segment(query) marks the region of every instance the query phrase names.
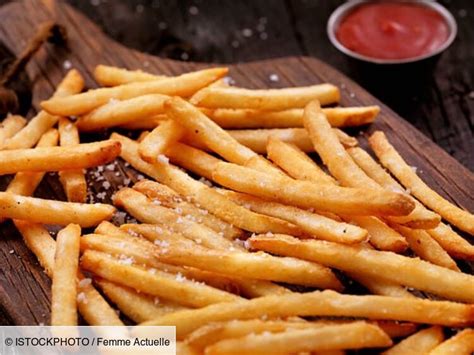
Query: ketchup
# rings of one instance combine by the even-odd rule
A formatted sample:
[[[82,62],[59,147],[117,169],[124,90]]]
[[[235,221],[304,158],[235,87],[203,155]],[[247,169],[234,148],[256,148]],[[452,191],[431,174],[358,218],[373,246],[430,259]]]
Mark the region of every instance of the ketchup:
[[[343,19],[336,33],[338,40],[347,48],[365,56],[380,59],[406,59],[429,54],[435,51],[448,39],[450,30],[445,20],[438,12],[425,6],[411,3],[382,2],[378,3],[367,3],[357,8]]]

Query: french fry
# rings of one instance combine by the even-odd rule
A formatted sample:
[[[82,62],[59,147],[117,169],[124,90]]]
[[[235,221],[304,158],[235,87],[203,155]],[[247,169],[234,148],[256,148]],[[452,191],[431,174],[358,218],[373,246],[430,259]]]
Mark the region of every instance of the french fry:
[[[40,111],[37,115],[30,120],[27,125],[20,130],[15,135],[8,139],[3,148],[6,149],[20,149],[31,148],[38,142],[42,135],[56,124],[59,118],[58,116],[53,116],[44,111]],[[52,98],[58,98],[65,97],[69,95],[73,95],[81,92],[84,86],[84,80],[77,70],[72,69],[68,72],[64,78],[59,84]]]
[[[149,94],[121,101],[115,100],[110,101],[99,107],[93,111],[79,118],[77,122],[77,126],[80,131],[86,132],[103,130],[107,128],[135,123],[155,116],[159,114],[163,114],[164,110],[163,104],[170,97],[162,94]]]
[[[414,206],[413,202],[407,197],[401,194],[385,192],[380,189],[376,190],[341,187],[296,180],[279,176],[267,174],[233,164],[220,162],[213,173],[213,180],[226,187],[260,197],[274,200],[296,206],[344,214],[370,215],[374,214],[383,215],[405,215],[411,212]]]
[[[78,272],[79,246],[80,243],[81,229],[78,225],[71,224],[59,231],[57,236],[52,283],[51,325],[56,326],[70,326],[77,325],[77,294],[76,276]]]
[[[383,132],[377,131],[369,139],[369,143],[382,164],[386,168],[408,189],[410,189],[411,193],[423,203],[433,210],[441,215],[445,219],[460,229],[474,236],[474,215],[460,208],[449,202],[425,184],[408,164],[403,159],[395,149],[388,141]]]
[[[293,328],[284,332],[257,334],[251,334],[244,337],[232,339],[225,339],[205,348],[205,353],[210,355],[215,354],[266,354],[270,348],[273,354],[281,354],[298,353],[304,351],[312,351],[316,350],[320,351],[346,349],[354,349],[391,346],[392,340],[378,326],[362,322],[355,322],[353,323],[329,326],[323,326],[319,328],[294,330]]]
[[[181,216],[172,210],[155,203],[139,192],[129,188],[123,188],[114,195],[114,204],[125,209],[130,214],[142,222],[146,223],[166,225],[179,233],[181,233],[193,240],[200,240],[203,245],[220,249],[226,249],[233,246],[233,243],[217,233],[212,229]]]
[[[456,263],[440,245],[425,231],[412,229],[405,227],[393,225],[394,229],[400,232],[405,237],[409,244],[411,249],[422,259],[437,265],[445,267],[456,271],[460,271]]]
[[[155,128],[163,121],[168,119],[168,117],[164,114],[157,114],[159,115],[145,117],[139,120],[137,120],[124,124],[117,126],[120,128],[128,130],[151,130]]]
[[[474,246],[455,232],[453,231],[451,227],[441,222],[438,227],[427,231],[439,244],[445,250],[452,256],[459,259],[474,260]]]
[[[130,70],[111,66],[103,65],[97,65],[94,70],[94,79],[102,86],[116,86],[135,82],[148,81],[153,81],[160,80],[168,77],[165,76],[151,74],[140,70]]]
[[[205,285],[188,280],[182,276],[181,277],[158,271],[152,273],[143,268],[136,266],[128,265],[103,253],[88,250],[83,253],[81,260],[81,267],[105,279],[137,290],[191,307],[202,307],[214,303],[223,303],[236,301],[241,298],[231,294]]]
[[[188,247],[184,245],[180,246],[170,244],[166,249],[159,252],[157,257],[167,263],[190,266],[205,270],[211,271],[228,276],[239,275],[240,277],[272,281],[276,281],[330,289],[341,290],[342,286],[330,269],[322,267],[319,265],[292,258],[278,258],[265,253],[226,252],[222,250],[216,251],[192,245]]]
[[[276,110],[281,110],[304,107],[309,102],[316,99],[320,101],[322,105],[326,105],[338,102],[340,97],[338,88],[330,84],[321,84],[310,86],[279,89],[255,90],[233,87],[211,87],[201,90],[199,97],[196,94],[191,103],[197,106],[209,108],[233,108],[238,109],[242,108],[249,109],[256,109],[265,111]]]
[[[304,152],[314,152],[314,147],[306,129],[302,128],[288,128],[278,129],[273,129],[236,130],[226,130],[230,135],[241,144],[255,152],[261,154],[267,153],[267,142],[270,137],[275,137],[287,143],[293,144]],[[354,138],[347,135],[340,130],[334,128],[334,132],[343,145],[347,147],[352,147],[357,145],[357,140]]]
[[[87,196],[87,185],[84,173],[81,169],[79,170],[68,170],[59,172],[59,179],[65,191],[68,201],[75,202],[85,203]],[[66,118],[60,118],[59,122],[60,146],[77,146],[80,144],[78,131],[76,126]]]
[[[403,355],[413,353],[423,353],[425,354],[429,352],[443,341],[444,339],[442,328],[438,326],[435,326],[421,330],[398,343],[389,349],[383,352],[382,355]]]
[[[348,272],[347,274],[352,278],[361,284],[366,288],[373,294],[378,295],[394,297],[412,298],[416,297],[407,290],[404,286],[379,278],[362,274],[356,274]]]
[[[110,219],[115,211],[115,207],[104,204],[84,204],[41,199],[39,198],[27,197],[6,192],[0,192],[0,217],[19,219],[38,223],[51,224],[66,225],[71,223],[78,224],[83,227],[89,227],[99,224],[101,221]]]
[[[464,329],[456,334],[456,335],[450,338],[433,349],[429,353],[429,355],[444,355],[448,354],[457,355],[467,355],[471,354],[474,350],[474,329]]]
[[[3,146],[5,144],[6,140],[16,134],[20,130],[24,127],[27,122],[26,119],[19,115],[8,115],[0,124],[0,150]]]
[[[274,136],[269,136],[266,147],[268,158],[276,164],[292,177],[298,180],[303,180],[323,183],[338,184],[336,180],[322,170],[310,157],[305,154],[298,148],[294,144],[285,142]]]
[[[303,109],[292,109],[281,111],[267,111],[247,109],[202,109],[205,114],[223,128],[230,129],[269,128],[290,128],[303,127]],[[379,106],[367,106],[365,107],[346,107],[324,108],[322,110],[327,117],[332,127],[350,127],[364,125],[373,122],[380,111]]]
[[[129,318],[138,323],[148,321],[166,314],[187,308],[186,307],[154,297],[141,293],[139,293],[130,288],[122,286],[106,280],[98,279],[94,281],[102,290],[107,297]]]
[[[169,164],[159,164],[151,165],[143,161],[138,154],[138,144],[130,139],[118,134],[113,133],[110,138],[120,141],[122,145],[121,157],[131,164],[134,168],[170,187],[174,190],[192,201],[216,216],[229,223],[235,226],[255,233],[272,231],[276,233],[280,231],[286,230],[287,232],[279,232],[292,235],[300,235],[302,231],[284,221],[275,218],[254,213],[243,207],[231,201],[206,185],[193,179],[188,175],[179,169]]]
[[[243,231],[218,218],[206,210],[197,207],[193,204],[187,201],[172,189],[162,184],[148,180],[143,180],[136,183],[132,188],[144,194],[149,198],[156,201],[160,201],[162,206],[174,209],[178,213],[187,217],[212,229],[218,233],[222,233],[225,238],[230,239],[235,239],[243,235]]]
[[[184,134],[184,130],[175,120],[167,120],[162,123],[146,136],[140,144],[139,149],[139,153],[142,159],[150,163],[155,163],[160,156],[164,159],[168,159],[163,155],[168,147],[173,143],[179,140]]]
[[[335,221],[329,218],[298,208],[260,199],[256,197],[249,195],[226,190],[219,190],[219,192],[230,198],[233,201],[245,206],[255,212],[264,214],[283,219],[298,226],[310,236],[315,238],[348,244],[359,243],[363,241],[367,238],[367,231],[351,224]]]
[[[251,319],[263,317],[273,318],[295,316],[320,316],[357,317],[380,320],[403,320],[429,324],[462,326],[473,322],[473,306],[445,301],[436,301],[414,298],[403,298],[367,295],[345,295],[332,291],[326,290],[300,294],[296,293],[285,295],[269,296],[248,300],[217,304],[198,309],[180,311],[166,315],[148,322],[141,323],[141,325],[176,325],[177,339],[182,339],[195,330],[206,324],[235,319]]]
[[[313,261],[331,267],[352,273],[363,274],[381,278],[399,284],[425,291],[453,300],[472,303],[474,299],[474,293],[464,291],[473,289],[474,276],[458,272],[423,261],[419,259],[402,256],[391,252],[379,251],[312,239],[303,241],[289,236],[275,235],[271,237],[260,235],[249,239],[250,246],[257,250],[262,250],[279,255],[291,256]]]
[[[403,187],[390,176],[367,152],[360,148],[356,147],[347,149],[347,151],[352,158],[361,169],[371,178],[384,188],[393,191],[404,191]],[[430,211],[420,204],[417,200],[413,199],[415,203],[415,209],[409,216],[405,217],[392,218],[392,221],[397,223],[406,225],[408,227],[416,229],[426,229],[438,227],[441,219],[439,215]]]
[[[91,325],[114,326],[123,326],[122,322],[116,313],[98,292],[90,282],[79,272],[77,276],[79,281],[77,285],[78,292],[84,294],[85,301],[76,303],[79,311],[86,321]],[[47,230],[42,225],[20,220],[14,220],[14,224],[19,231],[28,247],[36,256],[39,262],[51,279],[53,275],[54,263],[54,258],[56,250],[56,243]]]
[[[0,174],[7,174],[16,173],[22,171],[56,171],[87,168],[104,164],[114,159],[120,154],[120,143],[112,140],[98,142],[81,144],[75,146],[57,147],[43,147],[31,149],[20,149],[0,151],[0,160],[2,163],[0,166]]]
[[[128,99],[149,94],[155,94],[174,95],[186,97],[190,96],[198,90],[221,78],[227,74],[228,68],[212,68],[184,74],[179,76],[156,81],[140,82],[121,85],[110,88],[101,88],[63,98],[53,98],[41,103],[42,108],[51,114],[64,116],[79,115],[87,113],[100,106],[105,104],[112,99],[121,100]]]

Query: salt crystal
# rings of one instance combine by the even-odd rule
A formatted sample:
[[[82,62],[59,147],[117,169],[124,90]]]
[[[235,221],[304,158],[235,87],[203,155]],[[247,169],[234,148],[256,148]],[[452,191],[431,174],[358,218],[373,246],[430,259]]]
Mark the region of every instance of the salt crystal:
[[[244,246],[248,251],[251,247],[249,240],[245,240],[244,242]]]
[[[105,180],[102,184],[103,188],[107,190],[111,187],[111,186],[110,182],[106,181]]]
[[[186,277],[184,277],[179,271],[176,275],[176,279],[178,282],[182,282],[186,281]]]
[[[110,171],[114,171],[115,169],[115,164],[113,163],[111,163],[105,166],[105,168],[106,170]]]
[[[261,40],[266,40],[268,38],[268,34],[265,32],[261,32],[259,36]]]
[[[197,15],[199,13],[199,9],[195,6],[191,6],[189,9],[189,13],[192,15]]]
[[[117,103],[120,101],[114,98],[110,98],[108,102],[108,104],[113,105],[117,104]]]
[[[181,57],[181,60],[186,61],[189,59],[189,54],[185,52],[183,52],[180,57]]]
[[[248,37],[247,38],[252,36],[253,32],[251,29],[247,28],[246,28],[242,30],[242,34],[244,37]]]
[[[82,288],[83,287],[90,285],[92,281],[90,278],[83,278],[82,280],[78,282],[78,286]]]
[[[81,303],[86,304],[88,303],[87,298],[85,294],[85,293],[82,292],[77,295],[77,301]]]
[[[278,82],[279,80],[279,76],[276,74],[272,74],[269,76],[269,80],[273,82]]]
[[[9,254],[14,254],[15,252],[13,249],[9,251]]]
[[[240,45],[239,41],[235,40],[234,39],[231,43],[231,46],[234,48],[238,48]]]
[[[157,158],[158,161],[164,164],[169,164],[169,158],[162,154],[159,154]]]
[[[412,171],[416,174],[417,172],[417,167],[413,166],[411,166]]]
[[[66,70],[68,70],[72,68],[72,64],[69,60],[65,60],[63,63],[63,68]]]
[[[161,302],[160,301],[159,298],[155,297],[154,300],[154,304],[157,305]]]
[[[99,6],[100,4],[100,0],[90,0],[91,5],[95,6]]]
[[[134,260],[133,257],[127,257],[127,256],[122,254],[121,256],[120,254],[119,262],[124,265],[129,265],[133,264]]]

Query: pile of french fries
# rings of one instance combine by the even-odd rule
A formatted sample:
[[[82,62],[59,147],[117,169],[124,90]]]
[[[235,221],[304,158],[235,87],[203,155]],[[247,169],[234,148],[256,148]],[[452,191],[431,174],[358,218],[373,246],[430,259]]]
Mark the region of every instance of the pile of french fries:
[[[83,92],[85,82],[76,70],[69,71],[51,98],[41,103],[42,110],[28,122],[19,116],[8,116],[0,128],[0,174],[15,174],[6,191],[0,193],[0,218],[11,219],[52,280],[51,325],[77,325],[79,312],[88,325],[124,325],[116,309],[143,330],[146,325],[176,325],[179,354],[235,354],[282,353],[344,354],[346,350],[376,348],[386,354],[471,354],[474,349],[474,277],[460,270],[458,260],[474,261],[474,247],[464,236],[474,234],[474,215],[444,199],[422,181],[415,168],[409,166],[380,131],[372,134],[368,141],[377,159],[358,146],[358,140],[344,133],[340,128],[369,124],[376,118],[380,107],[335,107],[341,97],[338,88],[328,83],[305,87],[265,90],[250,90],[227,85],[227,68],[210,68],[172,77],[99,65],[93,74],[100,88]],[[88,185],[86,170],[112,162],[117,158],[124,160],[134,184],[114,192],[113,203],[87,203]],[[32,197],[45,172],[58,172],[67,202]],[[81,144],[81,132],[97,132],[112,129],[111,139]],[[109,222],[119,208],[139,222],[116,225]],[[65,226],[54,239],[46,228],[49,224]]]

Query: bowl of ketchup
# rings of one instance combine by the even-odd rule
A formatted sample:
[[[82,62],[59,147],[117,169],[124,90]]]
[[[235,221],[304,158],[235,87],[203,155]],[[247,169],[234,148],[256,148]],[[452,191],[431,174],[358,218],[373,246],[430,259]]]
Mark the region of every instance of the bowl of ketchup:
[[[328,21],[327,30],[329,38],[333,45],[342,52],[351,57],[361,61],[379,64],[396,64],[411,63],[438,56],[451,44],[456,36],[457,28],[456,22],[450,12],[441,5],[434,1],[424,0],[415,1],[391,0],[370,1],[366,0],[353,0],[345,3],[335,10]]]

